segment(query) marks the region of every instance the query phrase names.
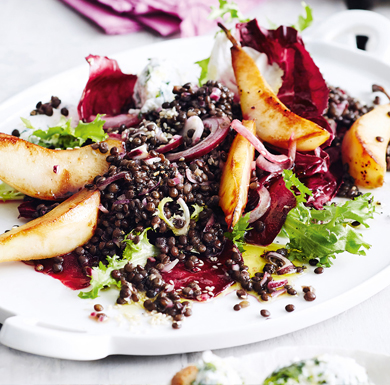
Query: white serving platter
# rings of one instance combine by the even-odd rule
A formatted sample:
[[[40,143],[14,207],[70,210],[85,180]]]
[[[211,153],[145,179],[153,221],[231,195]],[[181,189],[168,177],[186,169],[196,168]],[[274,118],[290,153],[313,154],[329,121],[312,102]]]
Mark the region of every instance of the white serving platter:
[[[298,298],[284,297],[270,303],[260,303],[254,298],[250,298],[251,306],[239,312],[232,309],[237,300],[234,294],[224,296],[205,303],[195,303],[193,310],[194,316],[186,319],[181,330],[173,330],[169,322],[154,325],[158,320],[146,315],[142,309],[124,305],[121,310],[110,308],[117,296],[115,290],[108,291],[95,301],[79,299],[76,292],[67,288],[53,278],[36,273],[33,268],[22,263],[4,263],[0,265],[0,321],[4,324],[0,332],[0,342],[9,347],[36,354],[67,359],[84,360],[98,359],[113,354],[142,355],[161,355],[230,347],[264,340],[295,331],[325,320],[354,306],[380,291],[390,283],[390,260],[387,249],[387,235],[390,228],[390,179],[387,175],[385,187],[373,191],[375,199],[382,202],[381,214],[376,216],[369,230],[363,230],[365,240],[373,245],[366,256],[339,255],[332,268],[321,275],[315,275],[311,270],[297,279],[294,283],[298,288],[302,285],[311,285],[316,288],[317,300],[311,303],[304,301],[302,294]],[[390,90],[390,66],[380,59],[385,59],[388,51],[380,49],[382,41],[378,39],[370,49],[375,55],[347,47],[338,41],[338,34],[330,37],[319,29],[307,38],[307,47],[329,84],[340,86],[365,102],[372,100],[371,85],[377,83]],[[66,103],[76,105],[88,77],[88,64],[81,67],[68,71],[28,89],[0,106],[0,131],[9,133],[16,128],[21,128],[20,117],[27,117],[37,102],[49,100],[51,95],[57,95]],[[150,57],[171,58],[179,62],[192,63],[208,56],[212,46],[212,36],[189,39],[174,40],[124,52],[115,56],[124,72],[137,73],[144,67]],[[350,29],[341,31],[340,35],[359,32],[360,25],[371,28],[375,33],[386,31],[388,37],[390,28],[379,15],[357,13],[352,12],[342,17],[355,20]],[[17,203],[0,204],[0,233],[21,222],[17,218]],[[88,317],[96,303],[104,305],[110,321],[103,323],[94,322]],[[261,317],[258,311],[266,307],[272,314],[268,320]],[[288,314],[283,308],[289,303],[293,303],[297,310]],[[335,21],[329,20],[328,27]]]

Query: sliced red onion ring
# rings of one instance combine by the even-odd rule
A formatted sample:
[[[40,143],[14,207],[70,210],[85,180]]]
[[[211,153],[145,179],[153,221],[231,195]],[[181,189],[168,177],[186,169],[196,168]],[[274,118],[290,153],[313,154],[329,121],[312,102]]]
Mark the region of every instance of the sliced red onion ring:
[[[260,282],[259,281],[260,286],[264,286],[267,281],[268,277],[272,276],[267,272],[264,272],[263,278],[262,278]]]
[[[98,204],[100,205],[98,206],[99,210],[106,214],[110,213],[109,212],[109,210],[107,210],[102,204]]]
[[[273,281],[267,282],[269,283],[267,285],[268,289],[276,289],[284,286],[289,283],[287,279],[282,279],[284,280]]]
[[[290,169],[294,165],[296,153],[296,141],[292,138],[294,138],[294,134],[292,134],[289,143],[288,155],[287,160],[283,163],[274,163],[265,158],[261,153],[256,160],[256,165],[261,169],[268,172],[275,174],[280,174],[285,169]]]
[[[203,231],[203,232],[207,232],[211,229],[215,222],[215,218],[213,213],[210,218],[209,218]]]
[[[284,155],[275,155],[270,153],[265,147],[262,142],[243,125],[238,119],[232,121],[231,127],[248,140],[255,148],[258,152],[271,162],[276,163],[284,163],[290,160],[288,156]]]
[[[202,120],[197,116],[194,115],[187,119],[183,130],[181,134],[183,138],[184,137],[188,136],[188,131],[190,130],[194,130],[194,132],[192,138],[192,143],[193,145],[197,144],[200,140],[204,130],[204,124]]]
[[[285,288],[280,290],[275,291],[270,294],[272,298],[274,298],[278,297],[278,296],[283,294],[287,292],[287,288],[286,290]]]
[[[150,158],[143,161],[148,165],[150,165],[154,163],[161,162],[161,159],[158,157],[152,157],[154,158]]]
[[[164,153],[169,152],[175,149],[180,146],[183,142],[183,137],[180,135],[174,135],[170,141],[166,144],[158,147],[156,150],[156,151],[160,153]]]
[[[183,151],[176,153],[171,153],[166,156],[168,160],[172,161],[176,161],[182,158],[186,159],[188,161],[193,159],[198,158],[208,153],[220,144],[224,140],[227,135],[229,131],[230,124],[230,120],[227,116],[219,118],[208,118],[203,121],[204,126],[210,127],[210,132],[209,136],[195,146]]]
[[[105,121],[103,128],[105,129],[112,128],[118,128],[123,124],[127,127],[131,127],[136,126],[139,124],[140,120],[138,116],[138,114],[119,114],[121,115],[111,116],[107,116],[107,115],[101,118]],[[97,117],[93,115],[89,117],[88,121],[91,122]]]
[[[177,184],[183,183],[184,179],[184,178],[178,170],[176,165],[175,176],[173,179],[173,181]]]
[[[266,254],[265,254],[264,258],[274,265],[278,266],[277,274],[280,275],[296,272],[296,268],[290,260],[282,255],[276,252],[271,251]]]
[[[290,161],[288,161],[284,164],[278,164],[268,161],[261,153],[256,160],[256,164],[259,169],[269,172],[273,174],[279,174],[290,165]]]
[[[148,157],[149,155],[148,151],[146,150],[148,149],[146,143],[144,143],[144,144],[136,148],[135,148],[127,153],[128,157],[132,158],[133,159],[144,159]]]
[[[178,258],[173,261],[164,266],[164,267],[161,271],[161,272],[168,273],[176,266],[179,261],[179,259]]]
[[[271,201],[271,199],[270,195],[268,191],[264,186],[261,186],[256,190],[259,195],[259,201],[257,205],[250,213],[249,223],[253,223],[254,222],[263,216],[268,209],[270,205]]]
[[[289,141],[288,156],[290,160],[291,164],[290,167],[292,167],[295,161],[296,153],[296,140],[293,138],[295,137],[294,133],[292,133],[290,138]]]
[[[212,90],[211,95],[210,93],[210,98],[215,101],[218,101],[220,98],[222,93],[221,89],[214,87]]]
[[[193,183],[198,183],[192,173],[190,169],[187,168],[186,171],[186,176],[189,181]]]
[[[104,190],[107,186],[115,181],[123,178],[127,175],[129,175],[128,172],[124,171],[107,178],[104,182],[98,185],[99,190]]]

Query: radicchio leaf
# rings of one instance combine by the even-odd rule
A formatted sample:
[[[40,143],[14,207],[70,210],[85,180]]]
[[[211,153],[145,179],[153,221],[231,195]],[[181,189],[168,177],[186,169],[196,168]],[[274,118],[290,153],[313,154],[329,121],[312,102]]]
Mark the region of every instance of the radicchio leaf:
[[[270,65],[276,63],[284,72],[282,85],[279,90],[278,95],[279,99],[292,111],[300,116],[313,121],[329,131],[332,135],[332,130],[326,120],[321,117],[328,104],[328,99],[329,91],[325,81],[316,65],[305,47],[301,37],[298,31],[291,27],[281,26],[275,30],[268,30],[259,26],[256,19],[244,23],[240,23],[236,25],[240,35],[240,42],[243,47],[247,46],[266,54]]]
[[[115,116],[126,112],[130,107],[134,106],[133,95],[133,90],[137,79],[137,75],[126,74],[122,73],[116,60],[110,59],[106,57],[100,56],[89,55],[86,59],[90,66],[90,74],[89,79],[85,88],[78,106],[78,113],[81,120],[85,119],[90,122],[91,117],[100,114],[105,114],[109,116]]]

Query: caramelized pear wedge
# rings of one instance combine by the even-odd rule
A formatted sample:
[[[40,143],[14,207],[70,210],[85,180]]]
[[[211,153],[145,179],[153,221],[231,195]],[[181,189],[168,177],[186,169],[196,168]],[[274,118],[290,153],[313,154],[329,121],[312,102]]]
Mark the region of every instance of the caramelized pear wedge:
[[[293,133],[297,143],[297,151],[311,151],[318,147],[327,141],[330,137],[330,133],[315,123],[301,117],[292,112],[282,103],[271,89],[261,74],[255,62],[238,44],[227,29],[221,23],[217,24],[224,30],[230,40],[233,44],[231,51],[232,63],[240,95],[240,101],[243,117],[248,120],[255,120],[257,136],[264,141],[279,147],[287,149],[289,145],[289,139]]]
[[[124,151],[121,141],[110,139],[104,142],[108,145],[108,152],[103,154],[98,150],[93,150],[92,145],[70,150],[51,150],[0,132],[0,156],[2,160],[0,164],[0,179],[26,195],[45,200],[58,200],[66,198],[83,188],[85,184],[92,182],[95,176],[104,174],[108,170],[109,164],[105,161],[111,147],[117,147],[120,152]]]
[[[0,262],[42,259],[54,257],[68,253],[87,242],[93,235],[97,225],[98,213],[100,201],[100,190],[92,191],[84,189],[74,195],[62,203],[45,215],[1,235],[0,236]]]
[[[342,162],[349,164],[349,173],[354,178],[357,185],[369,188],[375,188],[383,185],[386,168],[386,152],[388,144],[390,140],[390,104],[378,106],[373,110],[359,118],[345,134],[342,145]]]
[[[241,135],[237,134],[230,148],[227,160],[224,166],[220,184],[219,196],[220,198],[219,204],[225,215],[226,222],[229,228],[232,228],[239,220],[246,205],[253,161],[255,153],[255,148],[248,140]],[[254,121],[248,121],[244,120],[242,123],[252,134],[256,134],[256,127]]]

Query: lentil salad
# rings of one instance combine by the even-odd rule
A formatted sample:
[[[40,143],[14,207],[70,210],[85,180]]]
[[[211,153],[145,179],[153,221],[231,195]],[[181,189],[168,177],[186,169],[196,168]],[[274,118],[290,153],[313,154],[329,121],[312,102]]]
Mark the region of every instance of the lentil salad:
[[[164,144],[158,138],[160,129],[169,142],[174,142],[174,137],[185,129],[185,124],[193,115],[206,123],[207,119],[242,119],[239,106],[234,100],[234,94],[219,82],[211,80],[201,87],[189,83],[174,87],[175,101],[163,103],[161,111],[153,111],[144,116],[136,128],[124,125],[107,130],[112,136],[119,135],[126,138],[127,155],[122,156],[115,147],[109,153],[105,143],[93,145],[102,153],[107,153],[107,161],[110,165],[107,173],[98,177],[85,188],[100,190],[102,206],[97,229],[93,238],[86,244],[77,248],[73,253],[86,276],[91,274],[90,267],[96,267],[100,262],[107,263],[106,257],[121,256],[127,246],[125,239],[136,245],[140,243],[149,228],[155,230],[147,232],[149,240],[158,250],[148,261],[146,266],[135,266],[130,262],[119,269],[113,269],[110,276],[122,286],[117,303],[137,302],[143,297],[138,294],[143,293],[149,298],[144,301],[145,308],[150,311],[158,311],[172,316],[174,328],[179,328],[184,316],[192,315],[188,301],[182,302],[181,298],[203,300],[215,296],[219,292],[193,279],[185,286],[181,285],[179,290],[173,289],[166,278],[176,265],[181,266],[186,272],[198,273],[207,260],[223,279],[221,292],[229,283],[239,282],[246,291],[256,291],[264,301],[289,290],[283,280],[282,290],[272,284],[272,274],[283,266],[286,249],[278,250],[268,264],[253,277],[249,277],[248,270],[238,250],[226,240],[224,219],[219,206],[219,182],[221,175],[221,166],[226,160],[235,132],[231,129],[219,144],[209,152],[189,161],[179,158],[174,162],[157,150]],[[353,116],[349,121],[343,111],[343,119],[336,121],[337,115],[328,110],[327,117],[338,125],[352,123],[368,107],[348,104]],[[176,150],[185,151],[194,147],[196,127],[188,130]],[[264,175],[264,170],[253,170],[251,176],[249,190],[257,190]],[[50,211],[52,205],[40,202],[29,201],[36,205],[31,217],[38,217]],[[351,197],[358,195],[358,190],[344,169],[344,181],[350,181],[349,189],[343,194]],[[64,256],[54,258],[51,268],[54,273],[62,273]],[[205,123],[203,132],[198,140],[202,142],[212,134],[212,128]],[[163,205],[165,220],[155,213],[166,197],[172,200]],[[188,206],[190,218],[184,218],[180,198]],[[264,225],[261,220],[254,223],[256,232],[264,231]],[[174,229],[179,230],[187,225],[189,230],[184,234],[176,235]],[[148,154],[144,159],[138,158],[140,147]],[[296,272],[302,268],[293,266]],[[230,257],[224,259],[224,252]],[[38,263],[37,270],[43,270]],[[198,207],[203,209],[197,214]]]

